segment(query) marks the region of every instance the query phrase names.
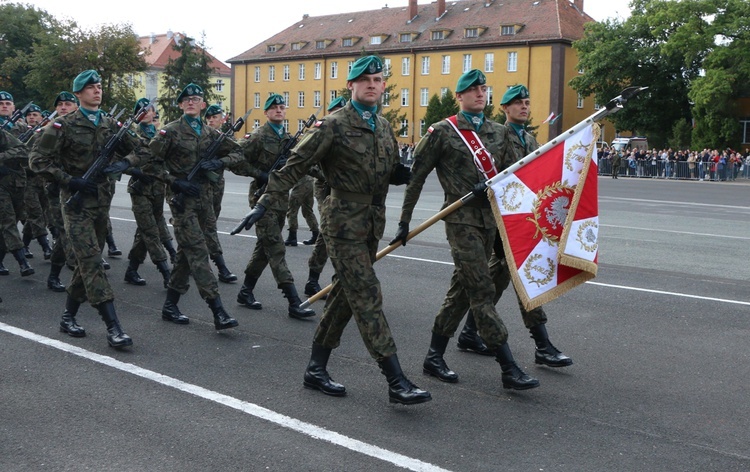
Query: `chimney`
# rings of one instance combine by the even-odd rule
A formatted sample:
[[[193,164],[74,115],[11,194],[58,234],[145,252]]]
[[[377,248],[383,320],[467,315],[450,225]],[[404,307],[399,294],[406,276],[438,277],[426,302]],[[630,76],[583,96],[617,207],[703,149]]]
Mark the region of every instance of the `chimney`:
[[[446,11],[446,4],[445,0],[437,0],[437,17],[435,18],[440,18]]]
[[[417,0],[409,0],[409,20],[410,20],[414,19],[417,15],[418,13],[418,9]]]
[[[573,5],[577,8],[579,12],[583,13],[584,9],[584,0],[573,0]]]
[[[155,33],[152,32],[150,36],[149,44],[154,44],[156,40],[156,36]]]

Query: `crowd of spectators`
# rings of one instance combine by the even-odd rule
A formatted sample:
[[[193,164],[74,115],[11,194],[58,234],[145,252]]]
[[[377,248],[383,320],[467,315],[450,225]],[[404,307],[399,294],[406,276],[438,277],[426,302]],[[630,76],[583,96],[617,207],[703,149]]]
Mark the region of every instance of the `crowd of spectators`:
[[[660,151],[656,149],[648,150],[630,150],[618,151],[609,148],[599,149],[599,175],[612,175],[613,168],[612,164],[615,159],[615,153],[619,153],[621,162],[618,174],[622,176],[646,178],[684,179],[704,181],[731,181],[740,178],[750,179],[750,148],[743,153],[729,149],[723,150],[704,149],[699,151],[664,149]]]

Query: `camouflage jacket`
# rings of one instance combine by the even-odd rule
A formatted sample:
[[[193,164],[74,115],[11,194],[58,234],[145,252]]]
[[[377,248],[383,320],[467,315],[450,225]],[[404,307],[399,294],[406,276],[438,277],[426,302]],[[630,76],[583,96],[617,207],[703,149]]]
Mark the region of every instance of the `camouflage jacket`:
[[[10,133],[3,130],[0,133],[0,164],[11,172],[7,175],[0,177],[0,185],[7,187],[24,187],[26,179],[25,168],[28,162],[28,149],[23,143]]]
[[[412,178],[405,192],[400,220],[409,223],[427,177],[435,169],[445,195],[443,209],[470,192],[476,184],[486,180],[475,164],[471,152],[459,135],[446,120],[431,125],[428,134],[421,139],[414,151],[414,162],[412,166]],[[485,120],[477,134],[487,150],[493,157],[496,169],[500,172],[514,161],[513,152],[510,146],[509,129],[493,121]],[[494,228],[496,224],[489,202],[485,199],[475,198],[443,219],[448,222],[463,224],[485,228]],[[458,117],[458,128],[474,130],[474,126],[459,112]]]
[[[514,160],[509,163],[511,164],[519,160],[538,149],[539,145],[533,135],[524,130],[524,138],[527,144],[524,146],[520,138],[512,128],[508,127],[510,138],[511,138],[512,146],[515,156]]]
[[[204,125],[200,136],[195,132],[184,117],[169,123],[162,128],[151,141],[149,145],[154,163],[149,172],[156,177],[169,185],[178,179],[185,179],[200,160],[202,154],[220,134],[217,130]],[[214,157],[221,160],[227,168],[243,159],[240,147],[234,140],[225,139]],[[195,180],[197,184],[207,183],[208,179],[203,172],[199,172]],[[209,188],[208,184],[201,187]]]
[[[128,193],[147,196],[161,196],[165,194],[164,183],[160,180],[156,179],[152,182],[147,184],[136,178],[131,176],[128,181],[127,189]],[[143,172],[151,176],[162,175],[164,168],[164,164],[163,160],[152,157],[149,161],[139,166]],[[148,136],[140,125],[134,124],[134,130],[140,141],[142,147],[148,148],[152,138]]]
[[[244,160],[228,168],[236,174],[256,178],[264,173],[268,173],[273,165],[276,161],[280,152],[288,140],[293,139],[287,132],[283,140],[276,132],[268,122],[262,126],[254,130],[239,142],[244,155]],[[257,180],[254,180],[250,185],[248,197],[249,203],[252,208],[256,202],[255,193],[259,187]],[[286,212],[286,203],[284,203],[285,209]]]
[[[397,142],[389,122],[376,114],[377,124],[374,132],[352,106],[350,102],[342,109],[318,121],[303,137],[292,153],[285,167],[271,174],[267,190],[258,203],[281,211],[290,188],[307,173],[312,165],[318,164],[333,193],[327,198],[321,214],[321,231],[325,234],[337,238],[360,241],[382,238],[385,227],[385,199],[395,170],[400,162]]]
[[[22,118],[15,122],[10,129],[6,129],[5,125],[8,121],[7,117],[0,117],[0,126],[4,132],[6,131],[14,136],[14,137],[18,137],[30,128]]]
[[[100,151],[119,128],[116,119],[102,114],[98,126],[91,121],[79,110],[59,118],[45,127],[36,141],[29,155],[29,167],[46,179],[59,183],[61,188],[61,200],[65,201],[71,196],[67,184],[74,177],[82,177],[98,156]],[[148,149],[141,147],[138,138],[130,131],[124,134],[117,149],[113,161],[121,156],[133,166],[137,166],[142,162],[146,162],[151,158]],[[98,195],[83,194],[82,206],[86,207],[105,206],[110,204],[115,187],[104,174],[95,178],[98,185]]]

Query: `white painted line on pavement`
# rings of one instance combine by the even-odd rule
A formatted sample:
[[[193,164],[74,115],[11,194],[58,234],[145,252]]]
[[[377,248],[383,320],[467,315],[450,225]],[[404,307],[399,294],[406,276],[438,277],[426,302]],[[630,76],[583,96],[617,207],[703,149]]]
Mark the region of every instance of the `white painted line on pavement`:
[[[750,302],[743,301],[701,296],[688,294],[649,289],[611,284],[602,283],[598,282],[588,281],[584,283],[604,287],[635,291],[666,295],[687,298],[726,303],[750,306]]]
[[[317,439],[323,440],[356,452],[393,464],[398,467],[414,471],[427,472],[449,472],[447,469],[387,450],[343,435],[309,423],[278,413],[255,404],[244,401],[146,369],[102,355],[56,340],[0,322],[0,330],[92,361],[193,395],[197,397],[229,407],[258,418]]]
[[[699,236],[704,236],[714,238],[723,238],[745,240],[750,240],[750,237],[740,236],[734,236],[722,234],[705,233],[671,230],[625,226],[604,224],[599,225],[605,227],[625,229],[642,231],[659,232]],[[638,242],[643,242],[643,240],[638,240]]]

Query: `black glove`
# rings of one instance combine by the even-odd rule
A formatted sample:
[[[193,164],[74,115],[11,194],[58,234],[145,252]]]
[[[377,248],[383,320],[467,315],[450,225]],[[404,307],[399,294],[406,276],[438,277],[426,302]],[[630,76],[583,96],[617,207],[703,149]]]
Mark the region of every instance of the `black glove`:
[[[108,175],[112,175],[121,174],[131,166],[127,160],[122,160],[117,162],[110,164],[103,169],[103,173]]]
[[[472,191],[473,195],[477,198],[486,199],[487,197],[487,191],[486,193],[487,187],[486,182],[482,182],[478,183],[473,187]]]
[[[200,185],[196,184],[183,179],[178,179],[173,182],[170,186],[173,192],[178,193],[183,193],[194,198],[200,194]]]
[[[260,187],[261,186],[266,185],[268,182],[269,174],[261,171],[258,177],[256,177],[256,181]]]
[[[214,171],[222,169],[224,167],[224,163],[218,159],[211,159],[201,162],[200,168],[205,171]]]
[[[248,230],[259,220],[263,217],[266,212],[266,208],[260,204],[256,204],[254,208],[246,216],[244,222],[244,229]]]
[[[8,175],[11,173],[11,170],[7,167],[3,165],[4,166],[0,166],[0,177]]]
[[[68,187],[71,192],[76,192],[76,191],[93,195],[96,195],[98,192],[97,184],[81,177],[73,177],[68,183]]]
[[[409,168],[399,163],[395,168],[391,176],[390,183],[394,185],[405,185],[409,183],[411,178],[411,172]]]
[[[140,168],[135,167],[130,169],[129,170],[130,175],[136,179],[144,184],[149,184],[155,181],[153,177],[144,173]]]
[[[395,237],[389,244],[390,246],[400,241],[402,246],[405,246],[407,242],[407,237],[409,233],[409,223],[402,221],[398,225],[398,229]]]

